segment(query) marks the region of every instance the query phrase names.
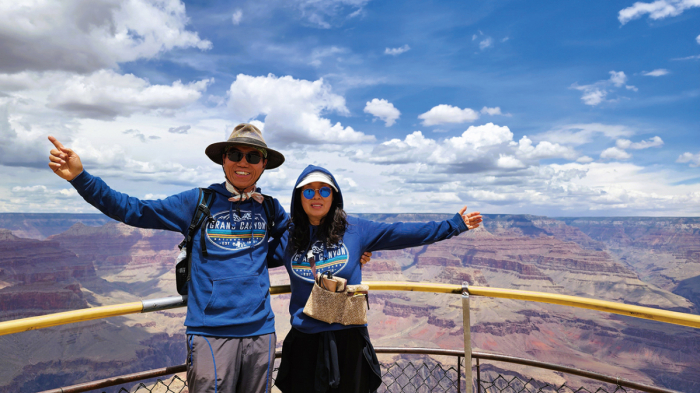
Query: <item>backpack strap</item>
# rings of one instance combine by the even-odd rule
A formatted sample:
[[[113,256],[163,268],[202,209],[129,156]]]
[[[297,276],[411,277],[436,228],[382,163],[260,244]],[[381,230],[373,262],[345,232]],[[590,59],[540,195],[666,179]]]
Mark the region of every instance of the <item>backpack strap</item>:
[[[201,228],[200,244],[203,256],[208,256],[206,245],[206,226],[209,222],[214,220],[209,210],[214,198],[214,192],[209,189],[204,189],[200,188],[201,195],[199,204],[195,216],[200,214],[197,225],[193,229],[193,234],[199,225]]]
[[[187,295],[187,283],[191,278],[192,249],[194,236],[201,225],[204,230],[206,223],[213,219],[210,212],[209,207],[213,200],[213,190],[199,188],[198,202],[190,224],[183,240],[178,246],[180,250],[184,252],[184,258],[187,260],[180,260],[176,266],[176,281],[178,293],[182,295]],[[201,240],[204,253],[206,254],[205,240],[203,236]]]
[[[274,198],[268,195],[262,194],[264,199],[263,202],[263,208],[266,216],[268,229],[273,229],[276,225],[275,221],[276,215],[276,205],[274,202]]]
[[[199,188],[198,204],[192,219],[185,238],[179,245],[180,249],[187,247],[188,263],[188,268],[187,281],[189,281],[191,274],[191,255],[194,236],[199,226],[202,228],[202,236],[200,240],[203,253],[206,257],[207,254],[204,234],[206,223],[213,219],[211,215],[209,207],[213,200],[214,193],[211,189]]]

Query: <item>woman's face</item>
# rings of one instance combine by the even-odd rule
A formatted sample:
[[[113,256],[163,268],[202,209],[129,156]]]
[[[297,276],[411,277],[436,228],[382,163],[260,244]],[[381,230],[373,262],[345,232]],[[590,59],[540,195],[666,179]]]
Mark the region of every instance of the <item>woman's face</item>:
[[[321,182],[313,182],[302,187],[300,197],[302,206],[308,217],[309,221],[312,225],[319,225],[327,214],[331,206],[333,199],[332,188],[328,184]],[[320,190],[325,187],[331,189],[331,194],[327,197],[322,197]],[[314,190],[313,198],[309,199],[304,195],[304,190],[308,190]]]

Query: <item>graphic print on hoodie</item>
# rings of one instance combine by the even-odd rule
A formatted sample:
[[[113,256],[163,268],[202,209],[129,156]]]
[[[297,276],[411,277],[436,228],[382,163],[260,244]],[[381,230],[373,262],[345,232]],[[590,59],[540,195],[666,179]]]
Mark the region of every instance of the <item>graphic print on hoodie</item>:
[[[240,215],[235,211],[224,211],[217,213],[213,216],[214,220],[207,225],[206,230],[207,239],[212,243],[226,250],[234,251],[254,247],[260,244],[266,237],[266,233],[267,227],[265,219],[260,213],[254,213],[248,210],[240,210]]]
[[[348,249],[342,241],[338,244],[330,245],[324,245],[322,241],[316,240],[313,244],[310,250],[314,258],[316,271],[318,273],[324,273],[329,271],[334,275],[340,273],[347,265],[349,258],[349,253]],[[294,274],[301,278],[310,282],[314,282],[311,266],[308,260],[309,252],[297,252],[292,256],[291,263],[291,267]]]

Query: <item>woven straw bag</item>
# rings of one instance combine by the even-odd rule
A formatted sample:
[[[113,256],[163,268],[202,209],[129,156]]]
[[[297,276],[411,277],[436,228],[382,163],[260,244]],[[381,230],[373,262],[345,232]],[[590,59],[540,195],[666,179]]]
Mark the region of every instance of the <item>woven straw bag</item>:
[[[303,313],[312,318],[329,323],[339,323],[345,325],[361,325],[367,323],[366,311],[369,307],[368,298],[368,291],[369,287],[366,285],[348,285],[344,291],[340,292],[331,292],[321,287],[315,282],[311,293],[304,308]]]

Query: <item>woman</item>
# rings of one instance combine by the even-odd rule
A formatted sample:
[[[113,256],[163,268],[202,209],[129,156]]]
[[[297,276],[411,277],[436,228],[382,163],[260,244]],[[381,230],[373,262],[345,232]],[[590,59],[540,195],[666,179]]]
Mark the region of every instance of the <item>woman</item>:
[[[423,223],[380,223],[347,216],[343,209],[343,198],[339,186],[328,170],[315,166],[308,166],[298,178],[292,198],[290,233],[286,244],[281,245],[271,258],[282,259],[289,273],[292,293],[289,306],[292,328],[284,341],[282,358],[276,384],[283,393],[310,392],[374,392],[381,383],[379,364],[370,341],[366,325],[329,324],[304,315],[303,310],[314,284],[311,262],[313,256],[314,270],[319,273],[330,272],[347,280],[348,285],[360,284],[362,278],[360,256],[366,251],[398,249],[423,245],[446,239],[478,226],[482,219],[478,212],[464,214],[466,207],[448,221]]]

